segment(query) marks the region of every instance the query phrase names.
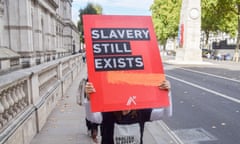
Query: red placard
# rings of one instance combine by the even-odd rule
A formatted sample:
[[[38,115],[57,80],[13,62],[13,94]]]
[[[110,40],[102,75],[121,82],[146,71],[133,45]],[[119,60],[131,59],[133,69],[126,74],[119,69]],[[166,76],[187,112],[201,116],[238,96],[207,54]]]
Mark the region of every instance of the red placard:
[[[154,32],[152,21],[150,16],[125,16],[103,15],[84,15],[83,18],[84,33],[86,48],[86,53],[88,73],[88,78],[90,82],[92,82],[97,92],[90,95],[91,102],[91,110],[94,112],[99,112],[123,110],[149,108],[167,106],[169,105],[168,96],[167,97],[168,92],[164,90],[159,90],[158,86],[165,78],[157,42],[156,36]]]

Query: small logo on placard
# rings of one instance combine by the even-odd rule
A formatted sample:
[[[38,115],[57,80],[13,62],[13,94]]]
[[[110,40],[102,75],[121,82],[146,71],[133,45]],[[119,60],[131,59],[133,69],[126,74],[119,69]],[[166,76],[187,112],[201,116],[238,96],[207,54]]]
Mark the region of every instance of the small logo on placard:
[[[136,100],[135,102],[136,96],[130,96],[128,100],[126,105],[129,106],[133,103],[135,106],[136,104]]]

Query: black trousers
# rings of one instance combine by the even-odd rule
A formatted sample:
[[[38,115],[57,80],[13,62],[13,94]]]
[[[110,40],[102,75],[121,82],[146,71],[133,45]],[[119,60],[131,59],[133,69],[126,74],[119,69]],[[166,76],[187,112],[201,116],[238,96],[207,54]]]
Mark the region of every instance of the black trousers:
[[[91,133],[92,135],[94,131],[98,132],[98,125],[100,124],[94,123],[86,119],[86,123],[87,129],[91,131]]]

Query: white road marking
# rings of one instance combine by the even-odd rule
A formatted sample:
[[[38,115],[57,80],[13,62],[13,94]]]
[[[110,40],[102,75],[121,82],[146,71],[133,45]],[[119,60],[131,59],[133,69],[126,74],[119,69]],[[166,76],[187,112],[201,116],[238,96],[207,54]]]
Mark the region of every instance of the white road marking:
[[[166,122],[161,121],[157,121],[160,126],[167,132],[168,132],[168,134],[172,139],[173,140],[178,144],[184,144],[178,136],[164,123]]]
[[[170,78],[181,82],[189,85],[200,89],[216,95],[224,98],[237,103],[240,103],[240,100],[226,95],[215,91],[210,89],[208,89],[199,85],[193,83],[183,80],[180,79],[173,76],[167,75],[166,73],[166,76]]]
[[[214,77],[223,79],[236,82],[239,83],[240,83],[240,80],[233,79],[225,77],[212,74],[198,71],[194,70],[192,70],[178,67],[180,68],[177,69],[182,69],[183,70],[192,72],[197,73],[204,75],[206,75]]]

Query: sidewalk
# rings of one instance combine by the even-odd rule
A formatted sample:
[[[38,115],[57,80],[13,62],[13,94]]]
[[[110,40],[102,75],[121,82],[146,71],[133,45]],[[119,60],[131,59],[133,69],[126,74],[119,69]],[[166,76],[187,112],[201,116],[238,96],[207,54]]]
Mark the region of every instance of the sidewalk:
[[[240,70],[240,62],[226,61],[222,61],[210,59],[202,59],[206,62],[209,62],[216,65],[214,66],[217,67],[233,70]]]
[[[86,68],[84,68],[74,81],[64,96],[58,103],[55,108],[50,115],[46,123],[42,129],[34,138],[31,142],[30,144],[88,144],[92,143],[90,138],[87,134],[87,130],[85,124],[85,113],[84,106],[79,106],[76,102],[76,96],[78,91],[78,87],[81,80],[86,74]]]
[[[163,63],[174,65],[181,66],[192,66],[211,67],[222,68],[232,70],[240,70],[240,62],[227,61],[223,61],[222,59],[222,61],[216,60],[211,59],[203,58],[201,62],[187,61],[176,61],[174,57],[172,56],[162,56],[162,59]]]
[[[64,96],[59,102],[49,117],[46,123],[40,132],[33,139],[30,144],[91,144],[93,143],[91,139],[87,134],[87,131],[85,123],[85,113],[84,106],[79,106],[76,102],[76,97],[78,90],[78,86],[81,80],[86,74],[86,68],[84,68],[72,84]],[[156,121],[154,122],[146,123],[145,131],[144,136],[144,144],[181,144],[178,139],[164,123],[163,121]]]

